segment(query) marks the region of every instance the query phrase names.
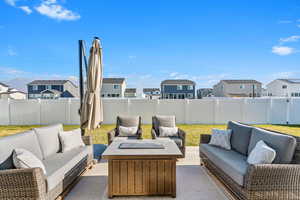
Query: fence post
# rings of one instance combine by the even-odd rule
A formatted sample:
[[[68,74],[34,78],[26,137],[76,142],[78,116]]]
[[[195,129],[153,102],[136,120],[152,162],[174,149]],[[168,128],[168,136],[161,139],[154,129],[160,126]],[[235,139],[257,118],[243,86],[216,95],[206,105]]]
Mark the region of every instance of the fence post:
[[[217,124],[217,119],[219,104],[219,99],[214,99],[214,109],[213,114],[214,112],[213,117],[213,124]]]
[[[185,124],[188,124],[189,122],[188,110],[189,106],[189,99],[185,99],[185,105],[184,114],[184,118]]]
[[[11,102],[9,97],[8,100],[8,121],[9,125],[13,125],[11,123]]]
[[[286,124],[289,124],[290,122],[290,104],[292,99],[291,98],[287,98],[286,101],[287,105],[286,109],[287,107],[286,114]]]

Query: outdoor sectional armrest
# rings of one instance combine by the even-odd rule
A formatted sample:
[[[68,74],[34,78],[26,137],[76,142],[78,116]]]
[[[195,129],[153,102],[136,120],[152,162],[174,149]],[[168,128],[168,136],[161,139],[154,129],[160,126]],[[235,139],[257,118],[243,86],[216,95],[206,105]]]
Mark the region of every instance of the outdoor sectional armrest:
[[[259,164],[257,165],[250,165],[247,172],[244,185],[247,190],[255,192],[256,191],[261,191],[265,190],[272,191],[287,191],[293,190],[293,193],[299,194],[300,187],[299,189],[300,181],[300,165],[294,164]]]
[[[137,132],[137,139],[142,139],[142,129],[140,127]]]
[[[110,144],[114,139],[116,135],[116,128],[112,130],[107,133],[108,140],[108,144]]]
[[[28,168],[26,169],[18,169],[0,170],[0,199],[33,199],[40,200],[45,199],[46,191],[46,185],[45,176],[41,168]]]
[[[92,136],[82,136],[82,139],[85,145],[92,145]]]
[[[151,131],[152,139],[156,139],[157,137],[156,132],[154,128],[152,128]]]
[[[200,134],[200,144],[208,144],[210,140],[211,136],[212,135],[206,134]]]
[[[186,132],[184,130],[180,129],[178,129],[178,135],[181,140],[182,138],[183,144],[185,144]]]

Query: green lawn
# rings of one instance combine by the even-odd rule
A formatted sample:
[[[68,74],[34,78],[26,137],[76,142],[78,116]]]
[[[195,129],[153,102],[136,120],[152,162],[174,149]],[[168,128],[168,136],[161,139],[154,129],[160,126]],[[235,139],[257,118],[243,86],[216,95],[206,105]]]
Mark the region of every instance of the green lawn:
[[[195,125],[178,125],[178,127],[186,131],[187,135],[187,139],[186,144],[189,146],[195,146],[199,144],[199,140],[200,134],[204,134],[211,133],[211,128],[225,129],[227,125],[208,125],[199,124]],[[294,135],[300,136],[300,125],[288,125],[290,126],[284,125],[256,125],[256,126],[265,128],[286,133]],[[109,130],[113,129],[115,125],[102,125],[102,127],[93,131],[87,133],[88,135],[92,135],[94,143],[107,143],[107,138],[106,134]],[[0,126],[0,137],[9,135],[28,130],[35,127],[40,127],[38,126]],[[142,125],[143,133],[143,138],[149,138],[151,137],[150,133],[151,125]],[[67,125],[63,127],[65,130],[69,130],[80,127],[78,126],[71,126]]]

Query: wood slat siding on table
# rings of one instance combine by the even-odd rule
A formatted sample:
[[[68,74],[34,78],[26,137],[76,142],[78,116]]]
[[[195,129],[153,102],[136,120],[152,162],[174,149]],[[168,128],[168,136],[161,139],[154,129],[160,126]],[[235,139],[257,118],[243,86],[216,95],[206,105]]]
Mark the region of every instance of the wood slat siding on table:
[[[174,195],[176,190],[176,160],[166,160],[161,159],[157,160],[109,160],[109,175],[111,175],[109,179],[109,188],[108,192],[110,197],[114,196],[141,195]]]

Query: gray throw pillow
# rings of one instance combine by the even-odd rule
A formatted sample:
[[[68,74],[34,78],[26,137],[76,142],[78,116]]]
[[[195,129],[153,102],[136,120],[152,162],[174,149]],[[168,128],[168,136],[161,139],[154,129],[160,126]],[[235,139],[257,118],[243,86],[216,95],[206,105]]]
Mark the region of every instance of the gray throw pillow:
[[[118,136],[122,137],[126,137],[135,136],[137,134],[138,128],[137,126],[132,127],[128,127],[120,126],[118,128],[119,134]]]
[[[178,127],[166,127],[160,126],[159,129],[160,134],[159,137],[167,137],[178,136]]]
[[[231,130],[226,130],[212,129],[212,135],[209,144],[215,146],[223,148],[227,150],[230,150],[231,148],[230,140],[231,136]]]
[[[29,151],[19,148],[21,149],[14,149],[13,152],[13,162],[14,166],[18,169],[34,168],[38,167],[42,169],[45,175],[46,175],[46,170],[44,165],[41,160],[37,158],[34,154]]]
[[[264,141],[260,140],[255,146],[254,148],[249,155],[247,159],[247,162],[250,164],[271,164],[274,160],[276,156],[276,151],[267,145]]]
[[[68,131],[63,131],[59,132],[59,136],[62,147],[62,153],[69,151],[73,149],[85,146],[85,145],[82,140],[81,131],[80,129],[74,129],[76,130]]]

